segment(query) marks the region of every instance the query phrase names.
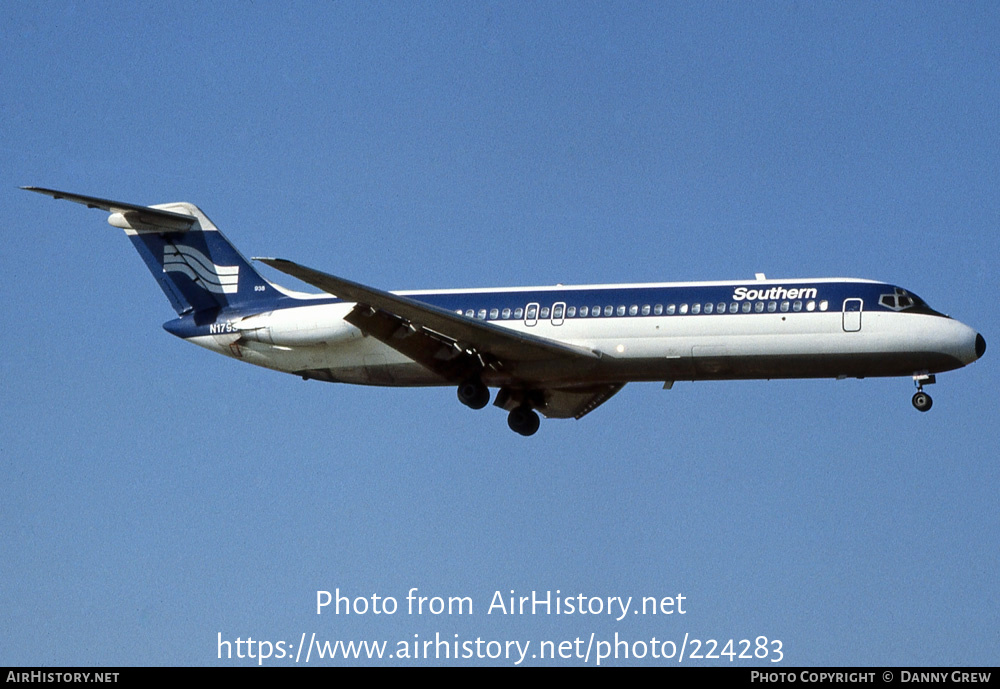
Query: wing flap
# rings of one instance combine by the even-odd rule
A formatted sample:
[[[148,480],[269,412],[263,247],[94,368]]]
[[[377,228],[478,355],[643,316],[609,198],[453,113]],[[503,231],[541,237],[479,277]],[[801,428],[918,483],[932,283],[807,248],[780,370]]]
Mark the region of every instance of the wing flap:
[[[446,379],[452,381],[463,381],[477,373],[481,367],[478,357],[469,353],[452,339],[425,328],[419,328],[393,314],[364,305],[356,307],[345,317],[345,321],[356,327],[364,333],[391,347]]]

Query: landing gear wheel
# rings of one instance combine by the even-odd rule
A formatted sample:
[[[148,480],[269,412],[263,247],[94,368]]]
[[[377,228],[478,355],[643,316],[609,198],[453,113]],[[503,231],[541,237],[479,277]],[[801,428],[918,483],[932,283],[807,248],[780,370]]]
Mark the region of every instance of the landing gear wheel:
[[[467,381],[458,386],[458,399],[465,405],[476,410],[481,409],[489,403],[490,397],[489,388],[477,379]]]
[[[525,406],[521,406],[514,409],[509,413],[508,420],[508,424],[510,429],[523,436],[532,436],[539,428],[540,424],[540,420],[536,412],[529,407]]]
[[[931,409],[932,405],[932,398],[926,393],[922,391],[918,391],[912,398],[912,404],[918,411],[925,412]]]

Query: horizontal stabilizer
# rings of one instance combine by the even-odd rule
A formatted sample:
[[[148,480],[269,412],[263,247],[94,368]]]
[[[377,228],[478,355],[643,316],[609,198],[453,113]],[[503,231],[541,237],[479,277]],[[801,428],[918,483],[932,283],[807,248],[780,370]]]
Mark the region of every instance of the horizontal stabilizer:
[[[182,202],[145,206],[50,189],[26,186],[21,188],[58,199],[63,199],[110,213],[107,223],[122,229],[171,303],[178,315],[199,314],[202,320],[213,319],[220,310],[251,307],[261,311],[271,308],[280,295],[273,285],[264,280],[200,209],[190,203]]]
[[[189,229],[198,220],[193,216],[150,207],[109,200],[43,188],[27,186],[23,189],[50,196],[55,199],[63,199],[123,216],[128,226],[140,229],[154,229],[160,231],[183,232]]]

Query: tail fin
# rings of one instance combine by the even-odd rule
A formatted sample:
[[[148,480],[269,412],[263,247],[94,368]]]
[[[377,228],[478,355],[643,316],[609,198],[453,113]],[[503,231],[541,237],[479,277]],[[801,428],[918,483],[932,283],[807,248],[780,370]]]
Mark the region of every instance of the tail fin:
[[[224,236],[199,208],[187,203],[157,205],[153,208],[192,217],[194,221],[188,230],[181,232],[167,232],[136,228],[135,222],[120,223],[115,214],[108,219],[111,224],[125,229],[131,241],[179,315],[189,313],[246,306],[254,302],[269,301],[276,296],[274,288],[261,277],[254,268]]]
[[[266,281],[225,237],[200,209],[190,203],[173,203],[146,207],[35,187],[23,187],[28,190],[102,209],[111,213],[107,221],[112,225],[124,229],[138,252],[179,315],[258,305],[272,301],[279,296],[273,285]]]

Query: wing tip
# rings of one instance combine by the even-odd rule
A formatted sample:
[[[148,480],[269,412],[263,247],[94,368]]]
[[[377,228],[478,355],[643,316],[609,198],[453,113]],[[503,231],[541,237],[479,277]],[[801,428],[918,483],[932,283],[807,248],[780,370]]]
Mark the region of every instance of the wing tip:
[[[52,196],[57,199],[62,198],[61,193],[56,190],[35,186],[27,185],[29,186],[21,186],[20,189],[34,192]]]

